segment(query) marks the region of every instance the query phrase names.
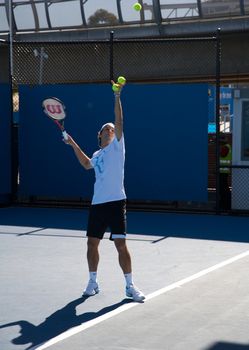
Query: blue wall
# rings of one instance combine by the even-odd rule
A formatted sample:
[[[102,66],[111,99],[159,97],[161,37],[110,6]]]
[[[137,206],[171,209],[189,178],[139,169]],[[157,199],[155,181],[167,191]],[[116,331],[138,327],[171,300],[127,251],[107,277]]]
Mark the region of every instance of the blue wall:
[[[207,200],[208,153],[207,148],[208,102],[208,86],[204,84],[169,85],[159,84],[153,85],[127,84],[123,91],[122,98],[125,122],[124,127],[126,146],[126,176],[125,180],[127,195],[130,200],[194,200],[203,201]],[[110,85],[91,84],[91,85],[57,85],[50,86],[20,87],[20,194],[56,197],[82,197],[89,200],[92,195],[94,176],[93,170],[85,171],[79,164],[70,146],[65,145],[61,140],[61,136],[56,125],[44,115],[41,106],[43,99],[49,96],[55,96],[63,100],[67,108],[66,129],[70,133],[89,156],[98,148],[97,141],[97,132],[103,123],[114,120],[113,105],[113,96]]]
[[[0,108],[0,166],[1,164],[0,171],[0,202],[4,202],[6,198],[11,192],[11,128],[11,97],[10,92],[11,94],[10,86],[7,84],[0,84],[0,97],[1,101]]]

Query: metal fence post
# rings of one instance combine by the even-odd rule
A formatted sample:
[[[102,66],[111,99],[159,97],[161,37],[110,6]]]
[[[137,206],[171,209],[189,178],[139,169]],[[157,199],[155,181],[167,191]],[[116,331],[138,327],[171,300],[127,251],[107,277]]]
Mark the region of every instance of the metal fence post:
[[[220,81],[221,59],[221,45],[220,32],[220,28],[218,28],[216,34],[216,214],[220,214],[220,180],[219,176],[220,170]]]
[[[110,80],[114,80],[114,75],[113,60],[113,45],[114,35],[114,31],[111,31],[110,34]]]

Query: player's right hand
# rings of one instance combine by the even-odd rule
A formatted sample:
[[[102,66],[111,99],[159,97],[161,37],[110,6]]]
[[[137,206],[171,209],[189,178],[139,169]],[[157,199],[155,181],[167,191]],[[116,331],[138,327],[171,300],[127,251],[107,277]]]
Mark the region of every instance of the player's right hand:
[[[67,133],[68,138],[67,139],[63,138],[63,142],[66,144],[73,146],[74,142],[73,138],[68,134]]]

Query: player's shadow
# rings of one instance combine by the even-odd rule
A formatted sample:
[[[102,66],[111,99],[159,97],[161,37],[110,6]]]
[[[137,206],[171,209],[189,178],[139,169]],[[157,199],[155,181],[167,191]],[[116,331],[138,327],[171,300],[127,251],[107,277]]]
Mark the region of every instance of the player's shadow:
[[[218,342],[216,343],[210,347],[209,347],[205,350],[248,350],[249,348],[249,343],[248,345],[244,345],[236,343],[226,342]]]
[[[111,311],[120,307],[121,306],[132,301],[129,299],[125,299],[119,302],[109,306],[103,308],[96,312],[87,312],[80,315],[76,315],[76,307],[87,299],[87,297],[82,297],[72,301],[62,308],[58,310],[46,318],[42,323],[37,326],[27,321],[23,320],[16,321],[6,324],[0,325],[0,329],[12,326],[20,326],[20,335],[12,340],[12,344],[19,345],[30,344],[26,349],[26,350],[30,349],[51,339],[68,330],[73,327],[78,326],[90,320],[92,320]]]

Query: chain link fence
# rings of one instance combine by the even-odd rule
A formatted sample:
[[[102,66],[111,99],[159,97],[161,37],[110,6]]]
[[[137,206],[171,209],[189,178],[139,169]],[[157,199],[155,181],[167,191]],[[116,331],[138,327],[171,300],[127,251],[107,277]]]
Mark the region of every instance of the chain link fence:
[[[95,83],[109,82],[111,78],[117,78],[120,74],[125,75],[128,81],[144,82],[173,81],[204,81],[215,82],[216,62],[216,38],[201,38],[203,39],[153,40],[114,40],[98,42],[32,42],[18,42],[13,45],[13,62],[14,72],[13,77],[14,85],[25,84],[31,85],[40,84]]]
[[[231,206],[232,210],[239,211],[245,211],[249,213],[249,166],[231,166]]]
[[[113,56],[114,62],[114,77],[119,75],[123,70],[128,79],[138,81],[155,81],[173,82],[210,81],[215,81],[216,65],[216,42],[213,38],[199,40],[195,39],[139,41],[132,41],[114,42],[114,52]]]
[[[106,81],[109,79],[109,64],[110,60],[109,43],[107,42],[82,43],[78,42],[60,43],[18,43],[13,46],[13,60],[14,72],[13,77],[15,86],[22,84],[32,85],[39,84],[50,84],[83,83],[88,83]]]

